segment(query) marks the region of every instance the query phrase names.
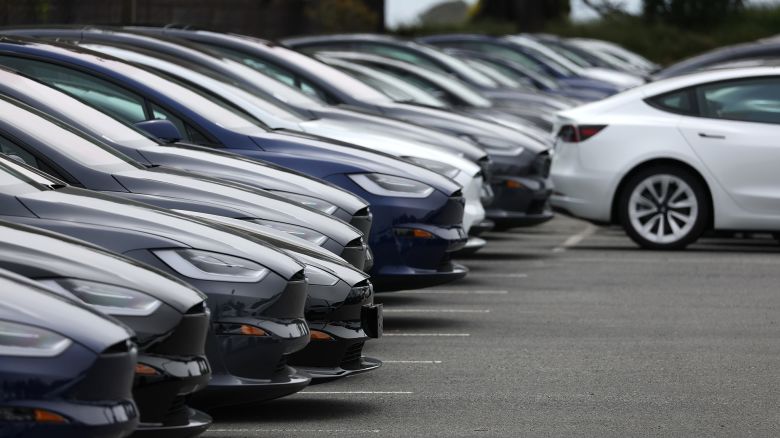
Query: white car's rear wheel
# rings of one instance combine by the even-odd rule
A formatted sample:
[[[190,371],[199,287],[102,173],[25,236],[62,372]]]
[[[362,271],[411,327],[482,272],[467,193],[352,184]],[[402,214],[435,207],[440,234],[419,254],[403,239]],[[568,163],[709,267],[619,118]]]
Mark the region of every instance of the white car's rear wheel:
[[[620,209],[621,221],[628,235],[642,247],[653,249],[681,249],[693,242],[701,235],[708,223],[710,212],[710,207],[706,192],[700,180],[683,169],[671,166],[660,166],[643,170],[632,176],[621,192]]]

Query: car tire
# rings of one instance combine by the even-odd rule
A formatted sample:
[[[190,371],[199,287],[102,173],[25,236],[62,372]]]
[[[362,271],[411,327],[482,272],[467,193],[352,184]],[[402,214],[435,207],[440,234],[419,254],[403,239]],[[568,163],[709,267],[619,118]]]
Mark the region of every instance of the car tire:
[[[712,212],[707,190],[701,179],[691,172],[676,166],[664,165],[643,169],[630,176],[621,190],[618,208],[620,221],[629,237],[641,247],[656,250],[676,250],[684,248],[698,239],[708,226]]]

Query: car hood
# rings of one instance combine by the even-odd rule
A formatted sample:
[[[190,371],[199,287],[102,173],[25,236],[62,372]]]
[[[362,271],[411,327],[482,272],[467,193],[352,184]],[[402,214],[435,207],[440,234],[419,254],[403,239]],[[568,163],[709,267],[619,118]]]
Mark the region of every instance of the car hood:
[[[362,237],[362,232],[338,219],[266,191],[196,175],[190,172],[164,167],[157,167],[149,170],[131,170],[117,173],[113,176],[125,187],[133,193],[190,201],[188,209],[229,215],[235,218],[257,218],[297,225],[315,230],[343,245]],[[140,202],[147,202],[140,198]]]
[[[548,148],[535,142],[524,142],[527,138],[517,131],[491,122],[470,118],[457,114],[435,109],[421,107],[405,104],[390,104],[382,106],[382,110],[387,114],[401,119],[408,122],[435,127],[459,136],[469,136],[473,138],[495,138],[511,142],[515,145],[529,150],[535,153],[540,153]]]
[[[477,146],[454,136],[413,124],[368,114],[332,107],[320,107],[315,110],[318,117],[336,122],[340,122],[354,126],[354,130],[362,132],[370,132],[387,135],[392,137],[439,147],[446,150],[458,152],[464,157],[474,161],[480,160],[486,156],[485,151]]]
[[[109,232],[109,242],[111,229],[128,230],[150,238],[145,241],[132,241],[108,246],[113,250],[124,253],[139,249],[186,247],[233,255],[260,263],[284,278],[290,279],[301,270],[302,266],[293,259],[259,240],[238,233],[155,207],[72,187],[67,187],[56,191],[44,191],[17,196],[18,200],[38,218],[80,224],[96,228],[95,233]]]
[[[352,286],[371,277],[367,274],[355,268],[343,259],[305,240],[286,233],[281,233],[269,228],[249,222],[207,214],[194,213],[194,215],[209,222],[232,228],[240,232],[250,234],[275,246],[303,264],[308,264],[324,269]]]
[[[127,340],[134,335],[130,330],[113,319],[100,314],[78,302],[64,298],[35,282],[19,275],[0,269],[0,320],[40,327],[60,334],[88,348],[96,353],[100,353],[109,347]]]
[[[361,146],[373,150],[379,151],[399,157],[422,158],[442,162],[453,166],[469,175],[476,175],[481,169],[472,161],[458,155],[456,151],[448,151],[439,147],[431,146],[404,139],[398,136],[391,136],[387,134],[359,129],[351,123],[325,119],[318,119],[300,123],[301,128],[306,132]]]
[[[187,170],[210,177],[215,177],[264,189],[302,194],[322,199],[341,208],[351,214],[355,213],[369,205],[366,201],[350,193],[331,184],[289,169],[229,153],[206,150],[202,147],[193,145],[178,144],[169,146],[149,147],[138,150],[151,163]]]
[[[60,234],[37,228],[24,226],[0,221],[0,258],[6,266],[18,266],[23,270],[12,269],[16,272],[36,279],[57,277],[74,278],[122,286],[148,293],[182,313],[205,300],[205,295],[188,285],[166,274],[143,265],[131,259],[122,257],[91,244]]]
[[[276,134],[270,134],[266,137],[254,139],[258,146],[266,150],[282,150],[289,151],[290,155],[295,156],[298,148],[302,146],[307,147],[306,158],[319,160],[325,165],[338,167],[338,171],[332,173],[379,173],[409,178],[425,183],[444,193],[448,196],[462,189],[457,183],[442,175],[388,154],[332,139],[323,138],[312,134],[294,131],[277,131]]]

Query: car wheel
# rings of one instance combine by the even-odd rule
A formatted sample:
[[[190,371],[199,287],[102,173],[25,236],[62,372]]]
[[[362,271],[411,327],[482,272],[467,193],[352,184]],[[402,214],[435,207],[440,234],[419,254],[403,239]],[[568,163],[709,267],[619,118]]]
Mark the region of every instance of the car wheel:
[[[702,182],[690,172],[674,166],[659,166],[642,170],[629,179],[621,193],[619,208],[621,222],[630,238],[642,247],[650,249],[663,249],[668,250],[681,249],[694,242],[704,231],[709,221],[711,209],[705,188]]]

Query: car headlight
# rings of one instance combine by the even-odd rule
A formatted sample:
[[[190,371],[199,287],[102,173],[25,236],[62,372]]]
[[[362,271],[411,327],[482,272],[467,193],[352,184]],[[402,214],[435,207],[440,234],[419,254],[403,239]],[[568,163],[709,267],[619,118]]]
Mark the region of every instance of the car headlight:
[[[48,357],[55,357],[64,351],[72,344],[71,340],[51,331],[37,327],[5,321],[0,321],[0,356]]]
[[[506,156],[515,156],[521,154],[525,148],[516,145],[509,141],[496,137],[490,137],[486,136],[462,134],[460,138],[482,147],[488,154]]]
[[[155,298],[141,292],[123,287],[102,283],[73,279],[50,279],[39,282],[56,290],[60,290],[72,294],[85,303],[104,313],[112,315],[148,316],[160,307],[161,302]]]
[[[323,200],[313,197],[292,193],[280,191],[272,191],[272,193],[290,200],[303,204],[308,207],[315,209],[330,215],[334,213],[338,208],[337,206]]]
[[[254,262],[241,258],[214,252],[191,249],[174,249],[172,250],[156,250],[152,252],[170,267],[180,274],[190,278],[205,280],[253,283],[261,280],[269,273],[268,269]]]
[[[323,244],[328,239],[325,235],[310,229],[304,227],[278,222],[259,219],[252,219],[251,221],[260,225],[264,226],[283,232],[287,233],[299,238],[306,240],[319,246]]]
[[[413,163],[450,178],[454,178],[461,172],[458,168],[442,162],[418,157],[411,157],[407,156],[405,157],[401,157]]]
[[[323,269],[310,265],[306,265],[305,268],[304,273],[307,280],[308,284],[315,285],[332,286],[336,284],[339,280],[336,276],[328,272]]]
[[[426,184],[410,179],[382,174],[357,174],[349,175],[350,178],[364,189],[373,194],[385,196],[415,198],[424,198],[430,195],[434,189]]]

